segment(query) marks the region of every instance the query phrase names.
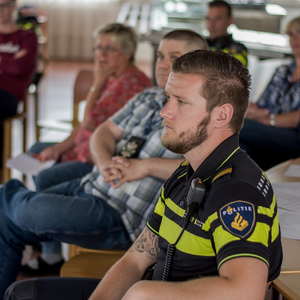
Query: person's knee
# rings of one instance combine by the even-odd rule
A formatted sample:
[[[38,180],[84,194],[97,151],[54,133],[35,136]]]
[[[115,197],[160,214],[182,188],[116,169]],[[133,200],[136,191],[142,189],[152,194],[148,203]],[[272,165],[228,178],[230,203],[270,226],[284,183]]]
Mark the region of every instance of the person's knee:
[[[48,169],[41,171],[33,178],[35,184],[36,190],[37,191],[42,191],[48,188],[48,187],[52,185],[49,182]]]

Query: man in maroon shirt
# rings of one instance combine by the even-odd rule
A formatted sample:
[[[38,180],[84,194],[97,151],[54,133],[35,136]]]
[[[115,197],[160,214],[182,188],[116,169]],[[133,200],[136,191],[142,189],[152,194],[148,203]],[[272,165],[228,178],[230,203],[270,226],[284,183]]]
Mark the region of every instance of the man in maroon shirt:
[[[0,147],[2,150],[2,132],[3,120],[8,117],[13,116],[17,111],[17,106],[19,101],[24,99],[27,87],[29,84],[35,69],[37,53],[37,38],[34,32],[20,29],[15,22],[14,15],[16,8],[16,0],[0,0]]]

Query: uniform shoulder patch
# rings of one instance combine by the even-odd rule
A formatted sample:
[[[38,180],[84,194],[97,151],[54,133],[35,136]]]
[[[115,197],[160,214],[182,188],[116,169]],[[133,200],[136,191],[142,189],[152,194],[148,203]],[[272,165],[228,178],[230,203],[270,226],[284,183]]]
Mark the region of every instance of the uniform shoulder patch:
[[[223,225],[226,229],[228,231],[232,234],[241,238],[245,238],[251,233],[256,221],[255,208],[253,204],[246,201],[238,200],[227,204],[219,210],[219,217]]]

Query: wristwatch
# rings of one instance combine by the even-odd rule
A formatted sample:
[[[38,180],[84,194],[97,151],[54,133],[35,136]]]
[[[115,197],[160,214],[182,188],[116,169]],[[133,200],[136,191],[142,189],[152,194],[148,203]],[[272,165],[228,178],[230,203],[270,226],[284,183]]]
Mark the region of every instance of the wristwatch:
[[[276,115],[272,113],[271,112],[269,120],[269,124],[272,126],[275,126],[276,124]]]

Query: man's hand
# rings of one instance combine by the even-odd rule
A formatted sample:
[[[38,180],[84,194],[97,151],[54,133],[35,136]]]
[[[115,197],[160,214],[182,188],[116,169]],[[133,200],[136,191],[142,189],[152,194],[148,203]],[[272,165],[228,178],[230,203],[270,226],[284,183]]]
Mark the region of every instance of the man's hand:
[[[61,155],[62,154],[58,146],[56,145],[48,147],[47,148],[38,154],[33,156],[41,161],[44,161],[53,160],[57,161]]]
[[[113,175],[111,178],[113,187],[117,188],[124,184],[124,183],[142,179],[149,175],[148,173],[147,160],[139,159],[128,159],[118,156],[112,158],[112,160],[113,164],[111,166],[113,170]]]
[[[114,156],[110,162],[108,162],[101,167],[101,173],[104,178],[105,182],[111,184],[114,188],[118,188],[124,183],[141,179],[149,175],[148,170],[147,161],[140,159],[130,159],[124,158],[120,156]]]
[[[109,65],[104,62],[100,61],[99,58],[95,57],[94,66],[94,86],[98,86],[100,82],[100,85],[111,76],[113,76],[116,70],[111,68]]]
[[[116,188],[120,186],[120,181],[123,176],[121,170],[116,167],[112,165],[110,165],[106,167],[101,169],[101,173],[103,177],[105,182],[109,184],[113,187]]]

